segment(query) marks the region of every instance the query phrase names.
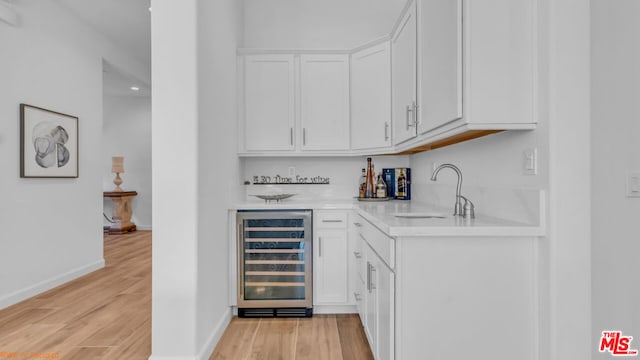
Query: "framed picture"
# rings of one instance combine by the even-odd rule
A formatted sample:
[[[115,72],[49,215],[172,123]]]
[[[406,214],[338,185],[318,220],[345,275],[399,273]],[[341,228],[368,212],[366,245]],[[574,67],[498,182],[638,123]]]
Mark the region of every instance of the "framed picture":
[[[20,104],[20,129],[21,135],[20,168],[20,177],[25,178],[77,178],[79,165],[78,130],[78,117],[72,116],[25,104]]]

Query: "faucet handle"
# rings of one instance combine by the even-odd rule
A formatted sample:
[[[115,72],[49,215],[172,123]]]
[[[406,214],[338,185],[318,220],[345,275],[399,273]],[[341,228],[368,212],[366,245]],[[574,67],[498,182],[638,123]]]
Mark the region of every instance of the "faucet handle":
[[[467,198],[464,196],[460,195],[458,196],[464,200],[463,213],[463,217],[465,218],[470,217],[468,218],[474,219],[475,217],[475,207],[473,203]]]

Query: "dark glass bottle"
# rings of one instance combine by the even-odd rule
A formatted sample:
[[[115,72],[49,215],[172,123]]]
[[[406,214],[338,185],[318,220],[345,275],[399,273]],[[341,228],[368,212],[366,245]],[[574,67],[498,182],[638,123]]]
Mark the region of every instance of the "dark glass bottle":
[[[374,171],[374,167],[372,161],[373,160],[369,157],[367,160],[366,185],[365,183],[365,198],[374,198],[375,192]]]
[[[407,196],[406,195],[406,184],[407,186],[406,180],[403,169],[399,169],[399,175],[397,181],[397,196],[400,200]]]

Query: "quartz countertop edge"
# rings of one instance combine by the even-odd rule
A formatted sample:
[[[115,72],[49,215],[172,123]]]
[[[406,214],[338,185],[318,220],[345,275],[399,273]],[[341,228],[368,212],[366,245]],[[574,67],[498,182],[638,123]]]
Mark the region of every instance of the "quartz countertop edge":
[[[451,215],[450,210],[442,207],[408,201],[396,200],[385,202],[359,202],[355,200],[325,201],[285,201],[277,203],[270,203],[248,202],[236,204],[231,210],[298,210],[302,209],[321,210],[353,210],[384,233],[394,238],[413,237],[537,237],[546,235],[544,226],[528,224],[486,216],[479,214],[476,219],[471,220]],[[396,218],[395,213],[425,212],[444,215],[445,219],[410,219]]]

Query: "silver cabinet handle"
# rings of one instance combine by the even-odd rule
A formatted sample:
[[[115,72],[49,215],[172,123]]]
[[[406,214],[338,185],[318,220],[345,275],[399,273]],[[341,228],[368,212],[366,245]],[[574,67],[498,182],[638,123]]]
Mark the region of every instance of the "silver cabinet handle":
[[[413,110],[410,105],[407,105],[406,108],[406,130],[408,131],[411,126],[410,119],[410,114]]]
[[[290,145],[292,146],[294,145],[293,140],[293,127],[291,127],[290,130]]]
[[[357,227],[362,227],[362,224],[357,222],[354,222],[354,225]]]
[[[376,290],[376,286],[373,280],[373,272],[375,272],[377,271],[375,267],[372,265],[371,264],[371,268],[370,273],[371,271],[370,280],[370,287],[371,291],[374,290]]]
[[[306,145],[306,128],[303,128],[303,145]]]
[[[417,119],[417,115],[418,107],[416,102],[414,100],[412,103],[412,112],[413,120],[412,125],[413,127],[417,127],[418,122]]]
[[[317,238],[319,239],[319,250],[318,248],[319,252],[319,257],[322,257],[322,237]]]
[[[416,115],[417,109],[417,105],[415,101],[410,105],[406,105],[406,130],[409,130],[410,127],[415,127],[417,124],[417,119]]]
[[[322,222],[325,223],[339,223],[343,222],[343,220],[337,219],[323,219]]]
[[[371,270],[372,266],[371,266],[370,262],[367,262],[367,283],[366,281],[367,286],[367,290],[370,294],[372,290],[371,287]]]
[[[362,258],[362,256],[360,252],[354,251],[353,253],[356,259],[358,259]]]
[[[385,122],[385,141],[388,141],[389,140],[389,136],[388,132],[389,128],[389,123],[387,122]]]

